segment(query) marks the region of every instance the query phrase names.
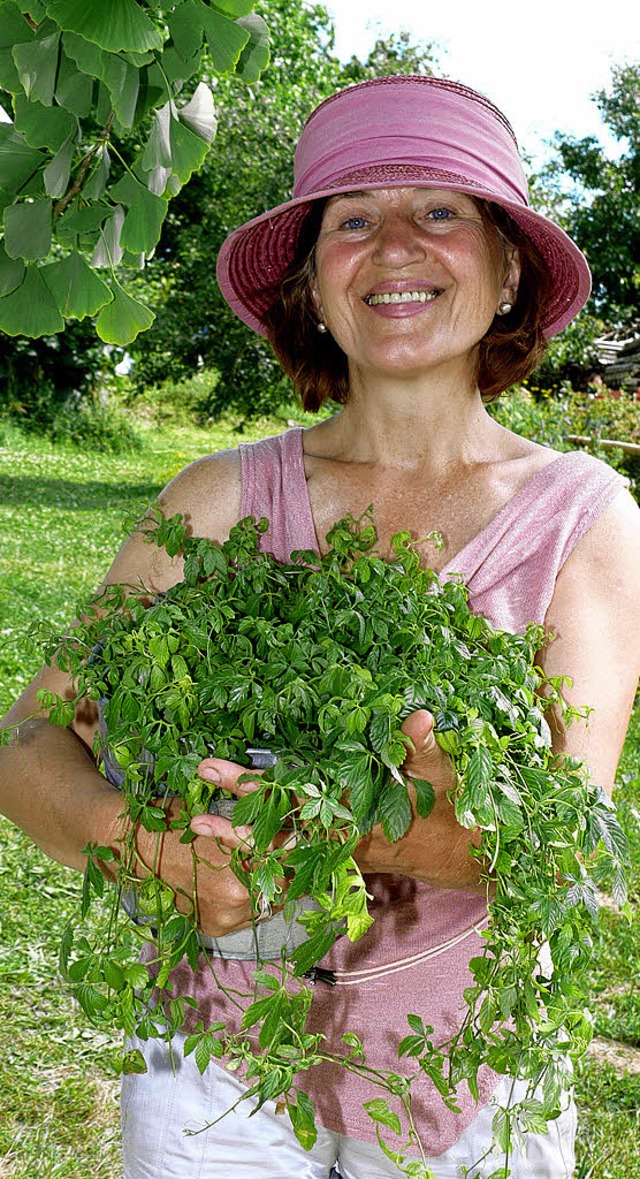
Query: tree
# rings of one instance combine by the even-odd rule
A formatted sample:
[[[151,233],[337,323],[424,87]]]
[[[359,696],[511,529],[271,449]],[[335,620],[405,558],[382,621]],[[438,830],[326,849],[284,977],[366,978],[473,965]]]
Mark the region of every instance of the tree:
[[[267,412],[291,396],[291,390],[268,346],[230,312],[218,289],[215,278],[215,259],[225,237],[239,224],[288,199],[291,193],[293,151],[308,114],[324,98],[349,83],[384,74],[413,72],[432,73],[433,46],[412,45],[406,32],[377,43],[365,63],[354,58],[344,67],[333,54],[334,32],[332,20],[323,5],[308,6],[303,0],[267,0],[260,6],[271,33],[274,51],[270,66],[257,83],[245,89],[232,77],[215,81],[214,92],[220,123],[219,135],[204,168],[172,203],[158,250],[143,278],[157,318],[151,329],[133,350],[136,360],[135,376],[140,385],[170,377],[179,378],[193,374],[199,364],[215,371],[207,411],[213,415],[230,406],[249,416]]]
[[[170,201],[205,160],[216,129],[211,86],[201,78],[203,71],[236,72],[248,82],[256,81],[268,58],[266,23],[253,12],[253,0],[91,0],[0,0],[0,98],[13,121],[0,124],[0,209],[3,213],[0,243],[0,329],[11,336],[43,337],[61,331],[67,321],[96,316],[97,333],[105,343],[128,344],[152,322],[153,314],[128,291],[116,272],[117,267],[139,268],[157,245]]]
[[[627,321],[637,315],[640,296],[640,63],[613,68],[610,90],[597,92],[595,99],[605,124],[620,143],[622,149],[618,158],[611,158],[593,135],[580,139],[558,133],[554,139],[558,158],[543,172],[543,177],[554,187],[564,226],[588,257],[594,280],[592,309],[595,314],[613,325]],[[573,188],[567,191],[567,178],[574,182]]]

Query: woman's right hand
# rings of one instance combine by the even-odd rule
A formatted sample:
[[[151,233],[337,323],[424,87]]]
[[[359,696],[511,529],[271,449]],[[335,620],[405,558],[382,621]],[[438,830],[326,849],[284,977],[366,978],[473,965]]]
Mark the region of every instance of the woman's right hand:
[[[139,826],[136,835],[137,861],[135,875],[143,879],[152,871],[175,893],[175,907],[181,912],[197,918],[198,926],[202,933],[211,937],[221,937],[252,924],[252,909],[249,894],[230,867],[231,854],[218,837],[211,835],[197,835],[191,844],[180,843],[181,830],[171,830],[168,825],[179,816],[181,804],[180,799],[170,799],[164,807],[167,817],[167,833],[149,832]],[[231,821],[216,815],[217,828],[228,825],[230,837],[233,830]]]

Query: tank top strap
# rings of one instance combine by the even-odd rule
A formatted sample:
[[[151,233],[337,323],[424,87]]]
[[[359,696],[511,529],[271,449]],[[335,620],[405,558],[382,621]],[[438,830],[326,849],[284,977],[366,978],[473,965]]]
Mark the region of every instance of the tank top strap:
[[[292,552],[298,549],[317,550],[318,548],[305,477],[301,427],[295,427],[279,435],[269,437],[255,443],[239,445],[241,465],[242,493],[242,516],[266,517],[269,521],[269,529],[261,539],[261,549],[274,555],[278,561],[287,562]]]

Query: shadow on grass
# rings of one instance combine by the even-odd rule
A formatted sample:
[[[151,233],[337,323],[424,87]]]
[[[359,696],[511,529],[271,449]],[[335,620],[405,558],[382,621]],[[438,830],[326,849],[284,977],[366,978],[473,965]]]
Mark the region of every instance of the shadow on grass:
[[[147,481],[114,483],[96,480],[82,481],[17,475],[13,476],[0,476],[0,506],[13,506],[62,507],[68,510],[91,511],[102,510],[125,505],[133,499],[152,501],[158,494],[164,484]]]

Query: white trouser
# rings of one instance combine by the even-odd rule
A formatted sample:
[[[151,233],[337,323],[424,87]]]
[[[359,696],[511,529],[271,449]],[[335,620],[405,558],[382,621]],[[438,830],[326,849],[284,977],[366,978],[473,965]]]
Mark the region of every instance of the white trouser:
[[[183,1057],[184,1036],[176,1036],[173,1043],[173,1066],[167,1045],[162,1041],[132,1042],[146,1057],[148,1072],[123,1077],[122,1099],[124,1179],[329,1179],[333,1173],[345,1179],[399,1179],[401,1173],[376,1144],[358,1141],[319,1127],[317,1142],[309,1153],[299,1145],[287,1115],[277,1114],[271,1101],[249,1118],[252,1102],[244,1100],[210,1130],[190,1135],[184,1130],[197,1130],[225,1114],[246,1091],[234,1075],[212,1062],[201,1077],[193,1055]],[[548,1135],[529,1135],[526,1156],[510,1156],[511,1179],[570,1179],[574,1169],[575,1108],[573,1104],[550,1127]],[[427,1160],[437,1179],[461,1179],[463,1165],[470,1169],[491,1143],[491,1123],[496,1103],[507,1105],[513,1084],[505,1077],[488,1106],[483,1108],[455,1144],[441,1156]],[[469,1179],[483,1179],[504,1163],[504,1159],[491,1154],[479,1170],[469,1170]],[[516,1084],[511,1102],[522,1096],[525,1086]]]

